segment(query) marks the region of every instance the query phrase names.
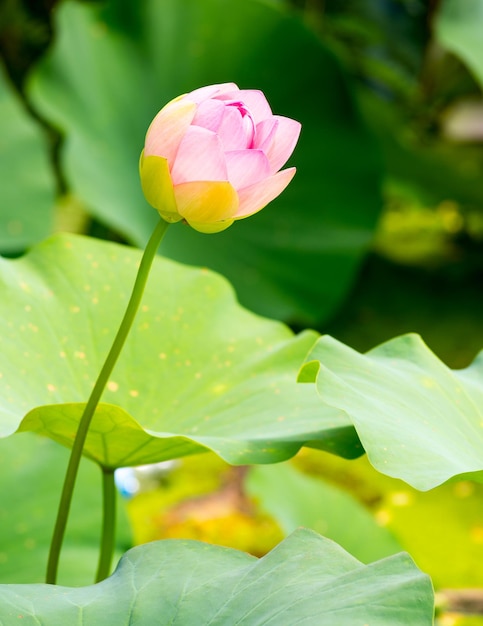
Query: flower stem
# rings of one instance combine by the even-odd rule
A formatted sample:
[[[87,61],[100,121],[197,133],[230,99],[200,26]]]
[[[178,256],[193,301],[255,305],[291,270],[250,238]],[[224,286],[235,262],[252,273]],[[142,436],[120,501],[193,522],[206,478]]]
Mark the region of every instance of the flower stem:
[[[103,522],[101,542],[101,546],[96,577],[96,582],[103,580],[109,576],[110,572],[115,540],[116,504],[116,491],[114,479],[114,469],[101,466],[103,485]]]
[[[82,415],[74,441],[65,477],[53,535],[51,543],[47,568],[46,583],[51,584],[56,584],[59,559],[72,499],[74,487],[83,450],[89,428],[99,401],[125,342],[140,304],[151,266],[159,246],[169,225],[165,220],[160,219],[145,249],[136,278],[131,296],[125,313],[111,348],[100,372]]]

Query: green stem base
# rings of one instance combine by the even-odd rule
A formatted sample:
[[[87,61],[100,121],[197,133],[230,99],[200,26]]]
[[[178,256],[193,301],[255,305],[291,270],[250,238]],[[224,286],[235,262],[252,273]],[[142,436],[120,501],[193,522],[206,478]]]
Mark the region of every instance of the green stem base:
[[[103,486],[103,523],[101,541],[101,546],[96,577],[96,583],[108,577],[110,573],[115,544],[116,503],[117,496],[114,478],[114,469],[106,468],[101,466]]]

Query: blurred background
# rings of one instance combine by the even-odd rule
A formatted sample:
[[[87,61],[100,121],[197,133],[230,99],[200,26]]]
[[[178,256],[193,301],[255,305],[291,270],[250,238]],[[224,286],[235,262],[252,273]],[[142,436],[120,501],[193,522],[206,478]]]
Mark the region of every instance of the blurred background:
[[[397,334],[419,332],[432,350],[451,368],[466,367],[483,347],[483,1],[475,0],[157,0],[86,2],[69,0],[1,0],[0,11],[0,254],[14,258],[54,232],[68,231],[140,246],[145,243],[158,216],[142,197],[136,168],[145,132],[156,112],[171,98],[205,84],[233,81],[243,88],[262,88],[276,113],[299,119],[304,128],[292,162],[299,171],[286,193],[259,214],[216,236],[200,235],[179,224],[169,232],[162,253],[185,263],[207,266],[224,274],[234,285],[241,303],[258,313],[284,321],[297,331],[310,325],[363,352]],[[134,477],[126,493],[135,542],[170,536],[194,537],[263,554],[296,525],[310,525],[338,542],[360,559],[368,561],[403,548],[432,576],[437,589],[483,586],[483,489],[470,481],[447,485],[424,494],[376,473],[364,458],[351,463],[305,449],[290,465],[244,470],[229,468],[208,455]],[[440,624],[483,624],[483,620],[444,613]],[[361,522],[344,530],[348,510]]]

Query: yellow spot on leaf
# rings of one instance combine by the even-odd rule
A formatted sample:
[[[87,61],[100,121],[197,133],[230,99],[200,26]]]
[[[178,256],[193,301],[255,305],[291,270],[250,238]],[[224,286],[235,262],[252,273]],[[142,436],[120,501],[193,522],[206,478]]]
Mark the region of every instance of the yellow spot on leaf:
[[[456,497],[461,498],[466,498],[472,495],[475,489],[474,484],[468,481],[462,481],[455,484],[453,488],[453,491]]]
[[[385,526],[389,524],[392,518],[390,512],[384,509],[380,509],[375,515],[375,518],[378,525],[383,526]]]
[[[107,387],[109,391],[116,392],[119,388],[119,384],[114,381],[110,381],[107,383]]]
[[[471,532],[470,531],[471,539],[472,541],[477,544],[483,544],[483,527],[480,525],[472,527]]]
[[[404,491],[399,491],[401,492],[396,492],[392,493],[390,497],[390,501],[392,505],[401,507],[403,506],[407,506],[411,504],[413,500],[412,493]]]

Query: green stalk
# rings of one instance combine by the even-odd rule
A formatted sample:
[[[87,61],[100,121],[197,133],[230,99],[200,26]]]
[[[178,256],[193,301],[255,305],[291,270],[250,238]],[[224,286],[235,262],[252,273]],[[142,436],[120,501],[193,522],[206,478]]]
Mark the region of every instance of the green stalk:
[[[116,491],[114,477],[114,469],[101,466],[103,485],[103,523],[101,541],[101,546],[96,577],[96,583],[109,577],[114,550],[115,538],[116,504]]]
[[[160,219],[145,249],[127,308],[109,353],[97,379],[82,415],[73,445],[65,477],[53,535],[51,543],[47,568],[46,583],[51,584],[56,584],[59,559],[79,466],[88,431],[97,406],[119,356],[132,325],[143,295],[150,269],[158,248],[169,225],[165,220]]]

